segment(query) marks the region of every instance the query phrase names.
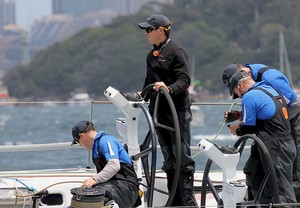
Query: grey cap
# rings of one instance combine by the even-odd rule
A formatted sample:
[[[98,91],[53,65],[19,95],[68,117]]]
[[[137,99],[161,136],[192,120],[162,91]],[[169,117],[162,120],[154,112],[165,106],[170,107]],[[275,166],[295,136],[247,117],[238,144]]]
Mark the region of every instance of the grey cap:
[[[77,143],[76,141],[79,137],[79,134],[83,132],[83,131],[89,127],[93,127],[93,123],[89,121],[81,121],[77,122],[73,127],[72,130],[72,134],[73,140],[71,145],[73,145]]]
[[[167,27],[171,25],[171,23],[167,17],[161,14],[154,14],[149,17],[148,17],[146,21],[138,24],[141,29],[145,29],[149,27]]]

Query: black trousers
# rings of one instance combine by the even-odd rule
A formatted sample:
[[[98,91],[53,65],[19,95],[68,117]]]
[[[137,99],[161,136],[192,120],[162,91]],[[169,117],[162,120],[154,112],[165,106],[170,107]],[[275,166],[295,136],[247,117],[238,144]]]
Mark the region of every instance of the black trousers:
[[[297,155],[295,161],[294,160],[293,173],[293,186],[296,196],[297,202],[300,202],[300,102],[295,102],[288,108],[290,121],[293,138],[296,146],[297,151]]]
[[[190,109],[185,111],[181,111],[177,112],[179,122],[181,139],[180,137],[181,152],[180,175],[177,188],[175,197],[171,205],[174,206],[187,206],[192,207],[197,205],[193,192],[193,187],[195,167],[195,163],[191,156],[191,151],[190,144],[191,140],[190,129],[190,123],[192,120],[192,115]],[[157,129],[158,141],[159,141],[164,159],[162,170],[167,173],[168,188],[169,192],[172,186],[174,177],[176,161],[176,140],[174,132],[163,128]],[[165,112],[158,115],[158,121],[159,123],[167,126],[174,127],[173,120],[170,114]]]
[[[195,163],[191,156],[191,151],[190,144],[191,140],[190,127],[190,123],[192,120],[192,115],[190,109],[185,111],[181,111],[177,112],[179,123],[180,128],[181,140],[179,145],[181,145],[181,172],[186,173],[194,173],[195,169]],[[158,139],[164,159],[162,170],[165,172],[167,172],[175,169],[176,159],[176,140],[174,132],[163,128],[158,128],[157,131]],[[158,122],[167,126],[174,127],[173,119],[169,112],[165,113],[161,112],[158,115]]]
[[[134,207],[134,206],[138,200],[139,195],[138,194],[138,190],[136,187],[129,183],[124,180],[109,180],[109,181],[99,184],[95,185],[102,188],[110,193],[112,197],[119,206],[120,208],[122,207],[126,208],[130,207]]]
[[[293,161],[295,157],[295,146],[292,140],[279,140],[278,144],[280,147],[276,159],[273,158],[273,163],[276,173],[278,182],[280,202],[285,203],[295,203],[296,199],[294,191],[292,187],[292,179]],[[249,187],[254,195],[256,195],[259,188],[265,175],[265,165],[266,163],[263,156],[256,145],[251,146],[251,154],[248,160],[245,165],[244,170],[245,175],[246,173],[246,182]],[[272,199],[271,184],[269,180],[262,194],[260,201],[263,204],[267,204],[272,203]],[[288,207],[293,207],[292,205]]]

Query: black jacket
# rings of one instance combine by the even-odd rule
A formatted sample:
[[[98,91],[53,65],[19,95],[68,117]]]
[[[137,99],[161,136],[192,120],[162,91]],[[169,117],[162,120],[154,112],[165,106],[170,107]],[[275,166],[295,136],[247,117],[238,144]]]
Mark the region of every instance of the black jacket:
[[[188,65],[188,56],[186,51],[175,43],[174,41],[170,40],[167,45],[166,42],[161,43],[158,47],[154,47],[147,56],[146,62],[147,64],[147,73],[144,84],[144,88],[148,85],[157,82],[164,82],[168,86],[170,86],[173,90],[172,98],[175,106],[177,110],[185,110],[191,107],[191,103],[188,90],[191,81],[190,79]],[[149,107],[150,111],[154,109],[155,100],[157,92],[153,90],[149,92],[150,103]],[[167,100],[161,95],[160,105],[159,109],[166,110],[163,108],[167,108]],[[160,55],[154,57],[153,52],[155,51],[160,51]]]

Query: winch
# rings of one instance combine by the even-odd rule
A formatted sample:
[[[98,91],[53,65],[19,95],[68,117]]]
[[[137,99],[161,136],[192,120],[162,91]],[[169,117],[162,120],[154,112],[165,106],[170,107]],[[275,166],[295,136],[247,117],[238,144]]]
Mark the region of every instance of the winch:
[[[115,208],[119,207],[114,201],[110,193],[100,187],[95,186],[97,187],[88,187],[90,188],[82,187],[74,188],[70,191],[73,196],[71,200],[71,206],[68,208],[83,208],[87,207],[92,208]]]

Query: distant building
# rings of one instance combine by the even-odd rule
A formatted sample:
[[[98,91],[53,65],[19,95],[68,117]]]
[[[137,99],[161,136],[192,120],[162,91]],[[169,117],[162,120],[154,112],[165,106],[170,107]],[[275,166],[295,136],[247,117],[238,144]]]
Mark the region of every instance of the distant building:
[[[112,12],[102,11],[100,12],[91,12],[79,18],[71,15],[65,14],[59,14],[41,18],[33,23],[30,41],[30,46],[29,44],[30,49],[33,54],[41,49],[72,36],[81,30],[86,29],[84,28],[99,27],[109,24],[111,22],[112,18],[116,17],[116,14]]]
[[[15,2],[14,0],[0,0],[0,35],[2,35],[4,31],[4,26],[10,24],[15,24],[16,22]]]
[[[29,33],[25,31],[16,24],[16,17],[15,0],[0,0],[0,78],[6,69],[7,70],[19,64],[25,64],[29,62],[31,57],[32,57],[40,50],[72,36],[81,30],[86,28],[97,27],[101,27],[111,23],[112,19],[120,15],[132,15],[139,11],[144,4],[155,1],[160,3],[171,4],[174,0],[52,0],[52,7],[53,15],[45,16],[34,21]]]
[[[93,27],[100,27],[109,24],[113,18],[119,15],[130,15],[136,13],[141,8],[140,7],[151,0],[79,0],[52,0],[52,5],[53,15],[42,18],[34,21],[31,29],[30,48],[31,52],[36,53],[34,52],[53,44],[58,41],[61,41],[73,35],[83,29]],[[161,0],[166,2],[170,2],[170,0]]]
[[[0,39],[0,78],[3,72],[3,71],[7,70],[13,67],[18,64],[22,63],[24,59],[27,48],[26,42],[25,39],[26,33],[23,29],[18,26],[14,24],[8,24],[4,26],[3,31],[2,37]],[[27,55],[29,56],[29,54],[26,54]]]
[[[145,3],[156,1],[162,3],[173,3],[173,0],[87,0],[52,0],[52,4],[53,14],[71,14],[77,17],[84,15],[90,12],[94,12],[104,10],[108,10],[118,14],[116,15],[130,15],[135,14]]]
[[[134,14],[139,11],[140,8],[145,4],[155,0],[102,0],[104,8],[107,10],[111,10],[116,12],[119,15],[130,15]],[[167,0],[162,0],[160,1],[164,3]]]
[[[102,1],[100,0],[87,0],[89,1],[83,0],[52,0],[52,6],[53,14],[71,14],[75,16],[81,16],[86,14],[90,12],[99,11],[103,9]]]

